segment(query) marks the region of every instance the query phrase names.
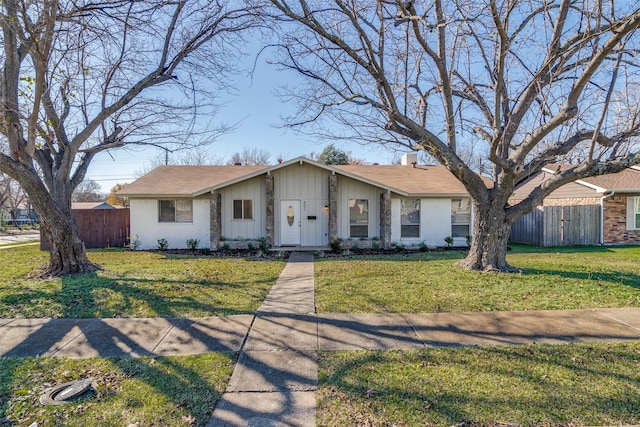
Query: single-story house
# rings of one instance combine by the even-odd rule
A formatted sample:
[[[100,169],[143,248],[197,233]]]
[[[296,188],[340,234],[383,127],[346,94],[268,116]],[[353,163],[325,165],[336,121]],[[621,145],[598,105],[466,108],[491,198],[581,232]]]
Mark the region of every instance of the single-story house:
[[[640,244],[640,167],[635,166],[617,173],[585,178],[565,185],[557,189],[544,199],[538,210],[543,211],[545,207],[575,207],[584,206],[584,209],[565,210],[561,215],[574,215],[570,218],[559,218],[560,221],[569,222],[588,221],[581,224],[580,229],[585,230],[591,228],[595,229],[596,241],[592,244]],[[526,197],[533,189],[556,173],[556,169],[550,167],[526,181],[515,192],[511,199],[514,203]],[[595,215],[585,215],[586,207],[597,207]],[[520,223],[528,221],[526,215]],[[531,217],[540,213],[535,211]],[[518,227],[517,221],[513,229]],[[531,243],[522,240],[521,243]]]
[[[472,214],[469,194],[458,180],[442,166],[416,166],[415,155],[404,155],[402,165],[353,165],[337,166],[321,164],[303,157],[267,166],[220,165],[216,166],[160,166],[117,192],[130,198],[131,234],[140,249],[156,249],[159,239],[166,239],[170,248],[185,248],[187,239],[197,239],[202,247],[216,249],[227,246],[237,248],[255,245],[257,240],[264,239],[271,247],[327,247],[334,238],[345,240],[343,247],[361,246],[390,247],[394,244],[407,246],[418,245],[444,246],[446,237],[454,237],[454,245],[465,246],[471,232]]]

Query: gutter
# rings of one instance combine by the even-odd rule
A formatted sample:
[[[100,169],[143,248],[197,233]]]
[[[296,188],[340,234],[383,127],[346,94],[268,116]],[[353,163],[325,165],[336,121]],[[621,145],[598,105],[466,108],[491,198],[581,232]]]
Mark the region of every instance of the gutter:
[[[604,246],[604,203],[605,199],[611,197],[615,194],[615,190],[611,190],[610,193],[606,194],[600,198],[600,212],[601,216],[600,239],[600,244]]]

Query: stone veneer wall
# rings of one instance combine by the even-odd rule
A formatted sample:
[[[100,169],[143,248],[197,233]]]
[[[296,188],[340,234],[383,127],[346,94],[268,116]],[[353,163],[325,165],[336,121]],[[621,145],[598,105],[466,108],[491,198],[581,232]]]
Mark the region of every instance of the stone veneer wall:
[[[604,219],[603,223],[604,233],[604,244],[640,244],[640,230],[627,230],[627,197],[633,197],[638,195],[614,195],[604,200]]]
[[[211,250],[216,250],[218,249],[221,236],[221,230],[222,226],[221,219],[221,193],[218,191],[213,191],[210,196],[210,246]]]

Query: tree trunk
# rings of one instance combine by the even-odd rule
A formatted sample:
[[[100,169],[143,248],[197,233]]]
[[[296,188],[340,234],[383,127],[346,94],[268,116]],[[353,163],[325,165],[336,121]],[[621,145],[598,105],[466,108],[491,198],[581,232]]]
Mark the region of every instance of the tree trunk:
[[[49,213],[44,217],[40,216],[43,230],[42,237],[48,240],[49,248],[49,265],[39,272],[41,276],[58,276],[96,271],[100,268],[88,260],[84,244],[80,239],[72,216],[58,213],[53,214]]]
[[[95,271],[100,268],[88,260],[84,244],[79,237],[75,223],[71,213],[71,198],[72,188],[68,183],[51,181],[51,192],[43,185],[35,171],[21,166],[16,162],[8,165],[14,174],[14,179],[18,180],[29,195],[43,231],[42,236],[48,241],[50,253],[49,264],[37,274],[42,277],[57,276]]]
[[[466,258],[458,264],[470,270],[511,272],[518,270],[510,265],[506,262],[507,247],[513,223],[506,214],[504,207],[499,203],[495,201],[483,205],[482,203],[474,202],[474,212],[472,241],[470,250]]]

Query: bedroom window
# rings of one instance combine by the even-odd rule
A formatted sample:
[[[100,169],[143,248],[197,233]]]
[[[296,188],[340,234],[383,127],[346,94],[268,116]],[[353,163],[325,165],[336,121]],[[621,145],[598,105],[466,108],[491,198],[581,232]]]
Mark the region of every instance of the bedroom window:
[[[252,200],[248,199],[244,199],[242,200],[233,200],[233,219],[238,220],[253,220],[253,207]]]
[[[458,237],[466,237],[470,235],[471,209],[470,199],[452,199],[451,204],[451,236],[455,238]]]
[[[367,238],[369,234],[369,221],[368,200],[364,199],[349,199],[349,213],[350,235],[351,238]]]
[[[640,229],[640,197],[635,197],[634,200],[634,219],[635,229]]]
[[[193,222],[193,207],[192,200],[158,200],[159,210],[159,222]]]
[[[407,238],[420,237],[420,199],[401,199],[401,238]]]

